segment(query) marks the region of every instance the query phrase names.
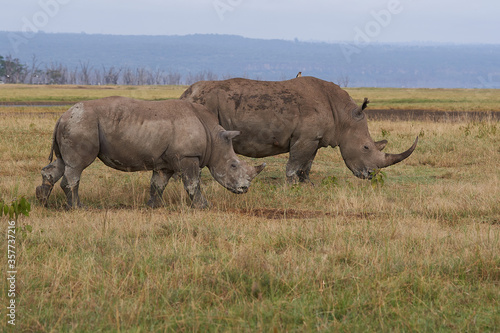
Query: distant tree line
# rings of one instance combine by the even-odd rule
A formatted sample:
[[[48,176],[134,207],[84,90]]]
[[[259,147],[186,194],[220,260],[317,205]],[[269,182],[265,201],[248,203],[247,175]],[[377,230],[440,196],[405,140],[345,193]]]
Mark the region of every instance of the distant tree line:
[[[95,67],[86,62],[80,62],[79,65],[73,68],[69,68],[61,63],[55,62],[42,66],[35,56],[32,57],[31,64],[28,65],[20,62],[19,58],[13,58],[10,54],[4,57],[0,55],[0,83],[11,83],[42,84],[46,85],[50,84],[97,85],[182,85],[180,84],[190,85],[198,81],[209,80],[229,79],[234,76],[227,74],[220,76],[213,72],[208,70],[200,71],[196,73],[189,73],[184,76],[178,72],[166,71],[159,69],[152,69],[145,67],[134,68],[126,67],[105,66]],[[341,74],[337,79],[336,83],[342,87],[347,87],[351,81],[348,75]],[[286,80],[291,78],[282,75],[281,80]],[[254,79],[261,80],[262,78],[258,76]],[[242,77],[249,78],[245,73]]]
[[[70,68],[60,63],[53,63],[41,65],[34,55],[29,65],[20,62],[19,58],[13,58],[10,54],[4,57],[0,55],[0,81],[7,83],[44,84],[107,85],[177,85],[184,84],[189,85],[195,82],[203,80],[218,80],[220,76],[210,71],[206,70],[199,72],[193,74],[189,73],[183,77],[180,73],[160,69],[119,67],[112,66],[108,67],[103,66],[99,67],[95,67],[86,62],[82,62],[74,68]],[[227,75],[221,78],[224,79],[231,77]]]

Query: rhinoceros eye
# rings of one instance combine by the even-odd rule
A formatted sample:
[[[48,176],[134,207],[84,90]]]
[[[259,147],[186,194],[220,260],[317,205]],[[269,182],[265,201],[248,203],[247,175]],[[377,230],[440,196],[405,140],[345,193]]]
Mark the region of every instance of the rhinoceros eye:
[[[236,162],[232,162],[230,166],[231,166],[232,169],[236,169],[238,165],[237,164]]]
[[[362,148],[367,151],[368,149],[369,151],[369,147],[366,145]]]

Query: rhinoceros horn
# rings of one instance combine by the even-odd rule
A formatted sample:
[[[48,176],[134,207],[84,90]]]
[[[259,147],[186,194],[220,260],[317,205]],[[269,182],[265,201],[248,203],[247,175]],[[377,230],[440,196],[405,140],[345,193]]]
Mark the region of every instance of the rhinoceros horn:
[[[258,166],[251,166],[250,169],[251,167],[249,174],[250,180],[253,180],[259,173],[263,171],[266,166],[266,163],[264,163]]]
[[[415,149],[417,145],[418,141],[418,136],[417,136],[415,141],[411,147],[409,149],[402,153],[398,154],[389,154],[385,153],[384,158],[382,162],[378,167],[380,168],[384,168],[395,164],[400,162],[410,156]]]
[[[266,166],[266,163],[261,164],[263,165],[255,166],[254,169],[257,176],[260,172],[262,172]]]

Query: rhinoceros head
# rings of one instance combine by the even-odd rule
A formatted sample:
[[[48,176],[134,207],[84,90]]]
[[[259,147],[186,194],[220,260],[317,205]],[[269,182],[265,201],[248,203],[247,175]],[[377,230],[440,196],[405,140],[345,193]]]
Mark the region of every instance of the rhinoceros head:
[[[216,135],[214,144],[212,150],[212,156],[208,165],[208,167],[214,179],[226,188],[234,193],[239,194],[247,192],[253,178],[259,174],[263,170],[266,165],[265,163],[259,166],[254,167],[239,159],[233,150],[232,139],[241,133],[238,131],[221,131]]]
[[[356,176],[363,179],[371,179],[375,170],[390,166],[399,162],[410,156],[417,146],[418,136],[410,148],[404,152],[399,154],[389,154],[381,152],[387,143],[386,140],[375,142],[371,137],[368,130],[367,120],[363,111],[369,102],[366,97],[361,107],[357,106],[349,112],[340,130],[341,133],[339,143],[341,154],[347,166],[353,173]]]

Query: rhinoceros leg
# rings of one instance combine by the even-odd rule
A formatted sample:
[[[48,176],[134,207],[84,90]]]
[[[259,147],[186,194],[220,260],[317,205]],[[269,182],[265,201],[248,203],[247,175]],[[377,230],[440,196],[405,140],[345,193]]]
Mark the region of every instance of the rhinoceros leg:
[[[310,182],[309,175],[312,165],[314,159],[318,149],[318,141],[296,141],[290,149],[289,159],[286,168],[286,173],[288,183],[305,182]]]
[[[315,159],[316,151],[314,154],[309,160],[306,165],[301,168],[297,174],[299,179],[299,182],[310,182],[312,185],[312,183],[309,178],[309,174],[313,163],[314,157]]]
[[[208,207],[209,205],[208,201],[204,197],[201,191],[200,186],[200,175],[199,158],[185,158],[180,161],[180,169],[185,190],[186,190],[192,202],[192,206],[195,208],[202,209]]]
[[[147,205],[153,208],[157,208],[163,204],[162,199],[162,195],[164,190],[167,185],[170,178],[173,174],[173,172],[168,172],[165,170],[154,170],[151,180],[150,194],[150,198],[147,203]]]
[[[54,185],[59,179],[63,176],[65,167],[62,159],[58,158],[42,169],[42,184],[36,188],[36,197],[43,206],[47,206],[47,202]]]
[[[66,195],[68,209],[72,208],[81,207],[78,193],[80,180],[81,175],[84,169],[94,162],[99,153],[99,133],[97,123],[94,129],[92,123],[86,127],[77,122],[68,120],[65,128],[61,129],[60,137],[58,144],[61,157],[65,163],[64,175],[61,181],[60,185]]]
[[[78,207],[82,207],[79,199],[78,188],[79,190],[80,177],[83,170],[82,168],[75,168],[68,166],[65,167],[64,175],[61,181],[60,185],[64,192],[66,196],[67,200],[67,208],[69,209]]]

